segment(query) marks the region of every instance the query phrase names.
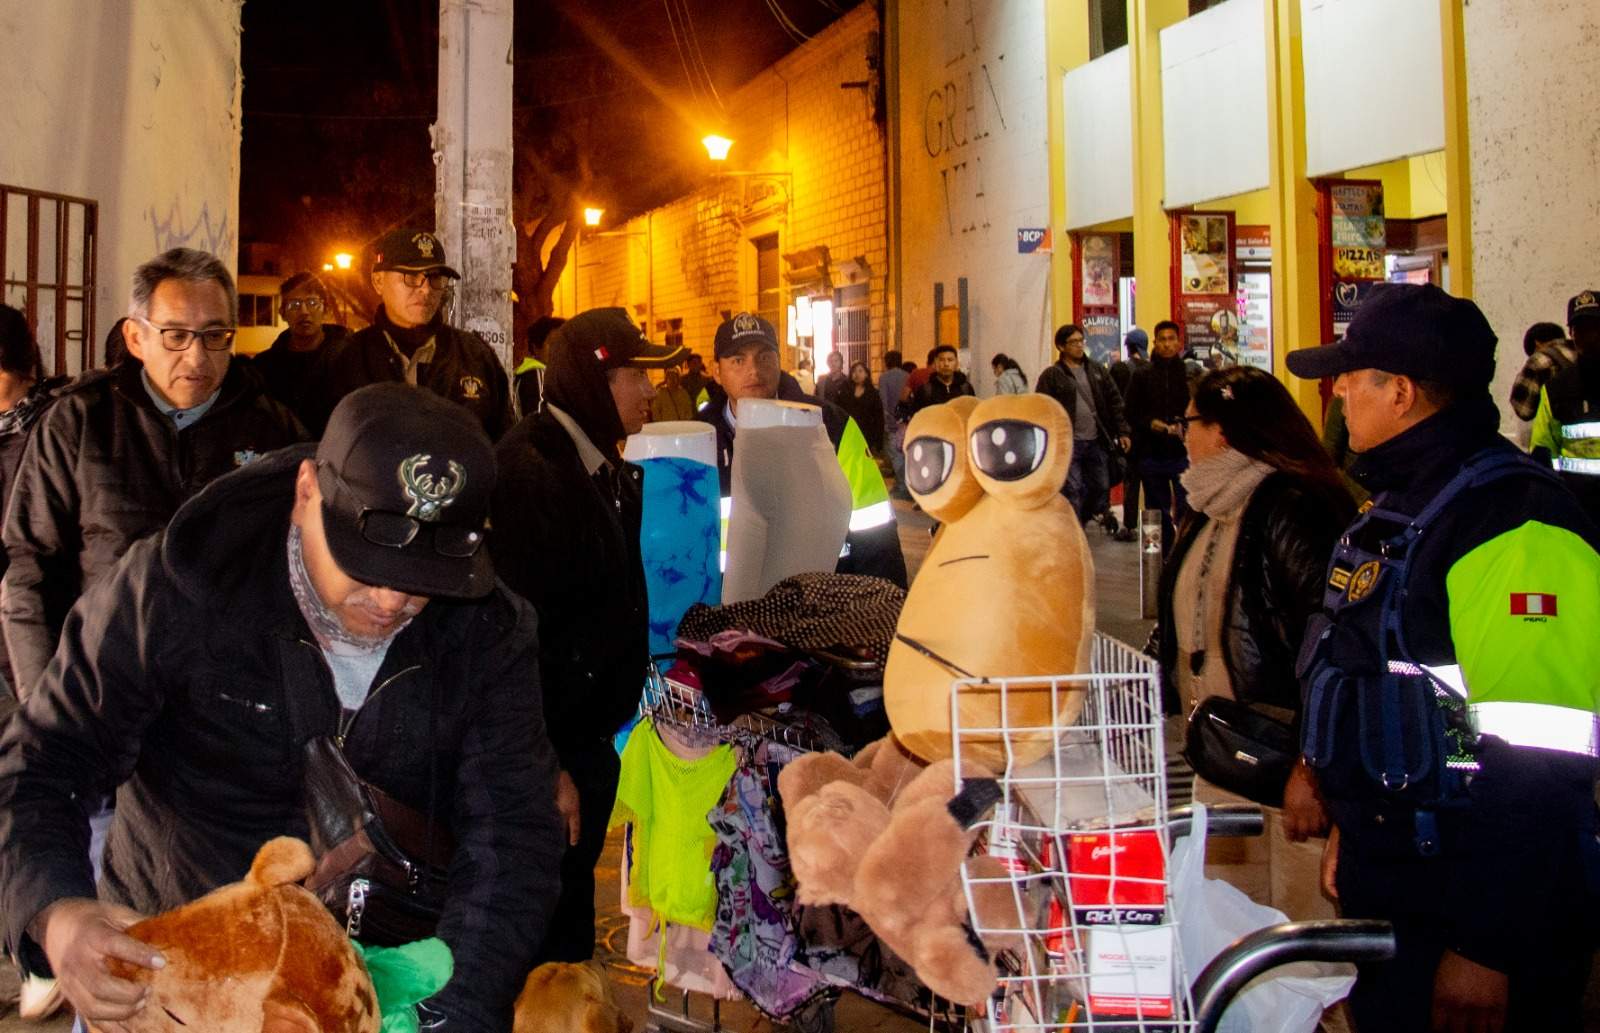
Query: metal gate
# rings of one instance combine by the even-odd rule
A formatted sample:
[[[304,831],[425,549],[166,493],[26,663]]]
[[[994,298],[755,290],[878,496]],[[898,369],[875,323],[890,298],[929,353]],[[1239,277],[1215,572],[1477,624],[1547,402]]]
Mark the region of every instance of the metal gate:
[[[0,301],[21,310],[37,334],[45,375],[75,374],[94,367],[98,360],[98,344],[95,334],[95,302],[98,205],[96,201],[0,184]]]

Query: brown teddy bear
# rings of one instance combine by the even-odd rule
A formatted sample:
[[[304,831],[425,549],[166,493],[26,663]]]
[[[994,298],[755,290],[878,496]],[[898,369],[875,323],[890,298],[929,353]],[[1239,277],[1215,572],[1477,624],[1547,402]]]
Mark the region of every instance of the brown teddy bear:
[[[262,845],[245,880],[221,888],[186,905],[130,926],[127,934],[160,950],[167,964],[153,971],[114,959],[109,962],[113,975],[150,986],[148,1002],[136,1015],[118,1024],[131,1033],[378,1033],[380,1011],[368,970],[346,934],[315,896],[298,884],[314,870],[312,851],[300,840],[281,836]]]
[[[535,968],[529,975],[515,1005],[512,1033],[632,1033],[633,1021],[618,1008],[601,962],[591,961],[583,963],[548,962]]]
[[[1046,395],[959,400],[919,411],[906,432],[907,484],[924,509],[944,523],[905,601],[885,675],[884,693],[894,733],[849,760],[828,752],[801,757],[781,771],[778,788],[787,814],[787,846],[801,904],[840,904],[856,910],[885,944],[911,964],[929,989],[958,1004],[979,1005],[997,987],[994,953],[1022,945],[1014,933],[974,934],[968,898],[984,930],[1017,930],[1025,925],[1010,887],[1004,879],[1006,864],[992,856],[969,857],[977,837],[973,827],[1000,796],[993,771],[1011,771],[1048,753],[1058,729],[1075,721],[1083,706],[1081,693],[1043,688],[999,693],[972,688],[957,699],[964,728],[1032,729],[1008,735],[963,735],[960,791],[953,756],[950,686],[956,677],[1036,677],[1087,670],[1094,622],[1093,568],[1081,527],[1059,490],[1071,458],[1072,432],[1065,410]]]

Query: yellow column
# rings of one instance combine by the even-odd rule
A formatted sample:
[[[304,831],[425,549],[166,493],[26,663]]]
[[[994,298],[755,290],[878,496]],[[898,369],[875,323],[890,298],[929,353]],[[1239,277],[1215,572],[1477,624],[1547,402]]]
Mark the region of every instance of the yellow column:
[[[1136,309],[1138,324],[1147,329],[1172,315],[1169,221],[1163,206],[1164,184],[1164,160],[1159,30],[1188,17],[1188,0],[1131,0],[1128,9],[1133,126],[1132,130],[1134,267],[1137,284]]]
[[[1305,175],[1306,161],[1304,86],[1301,43],[1300,0],[1270,0],[1264,5],[1267,19],[1267,57],[1270,173],[1272,270],[1272,321],[1274,345],[1274,372],[1286,385],[1316,427],[1321,427],[1321,403],[1317,382],[1302,380],[1288,373],[1284,360],[1288,350],[1322,344],[1321,311],[1318,256],[1317,192]]]
[[[1463,0],[1440,0],[1445,129],[1446,198],[1448,215],[1447,236],[1451,294],[1470,298],[1473,293],[1471,239],[1471,191],[1466,52],[1465,48]]]
[[[1049,225],[1052,231],[1054,250],[1051,260],[1050,293],[1053,318],[1052,327],[1070,321],[1075,299],[1072,293],[1072,268],[1075,260],[1066,234],[1065,135],[1062,80],[1064,73],[1089,61],[1089,38],[1087,10],[1083,5],[1070,3],[1047,3],[1046,9],[1047,51],[1047,136],[1050,206]]]

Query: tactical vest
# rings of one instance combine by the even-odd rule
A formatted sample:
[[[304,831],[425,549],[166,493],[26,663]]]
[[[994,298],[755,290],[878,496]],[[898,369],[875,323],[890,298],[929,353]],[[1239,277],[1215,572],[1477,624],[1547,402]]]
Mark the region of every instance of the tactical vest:
[[[1560,424],[1561,454],[1552,457],[1552,466],[1563,473],[1586,478],[1600,478],[1600,382],[1585,383],[1585,365],[1600,377],[1600,361],[1592,360],[1559,367],[1545,387],[1552,416]]]

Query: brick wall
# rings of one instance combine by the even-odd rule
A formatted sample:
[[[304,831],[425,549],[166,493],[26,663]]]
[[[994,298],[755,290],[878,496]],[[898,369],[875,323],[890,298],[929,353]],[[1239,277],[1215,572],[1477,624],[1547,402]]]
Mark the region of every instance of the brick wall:
[[[724,312],[756,308],[753,238],[776,231],[781,255],[826,245],[835,288],[867,282],[870,301],[870,356],[877,371],[888,333],[886,291],[888,269],[884,133],[874,121],[869,91],[840,84],[869,80],[868,60],[879,26],[873,4],[864,3],[728,97],[729,132],[735,143],[726,166],[744,172],[790,173],[790,177],[709,177],[701,190],[638,217],[603,237],[592,236],[581,244],[575,270],[570,263],[556,298],[563,315],[598,305],[623,305],[641,322],[655,306],[650,338],[660,341],[668,320],[680,319],[685,343],[709,359],[713,334]],[[745,200],[763,192],[774,196],[752,207]],[[782,303],[793,303],[794,292],[785,280]]]

